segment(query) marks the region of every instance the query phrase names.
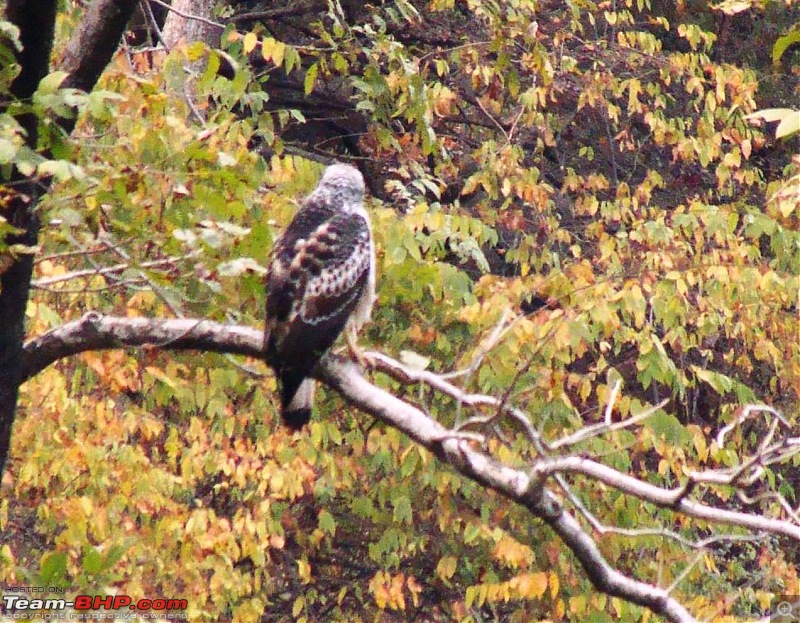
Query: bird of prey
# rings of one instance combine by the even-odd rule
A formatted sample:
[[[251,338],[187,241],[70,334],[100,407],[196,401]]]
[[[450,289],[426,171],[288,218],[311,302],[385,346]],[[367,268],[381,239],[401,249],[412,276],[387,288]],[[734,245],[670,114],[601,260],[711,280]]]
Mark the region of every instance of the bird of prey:
[[[310,375],[317,363],[344,329],[349,349],[358,357],[360,353],[356,345],[356,331],[369,319],[375,296],[375,271],[374,248],[369,219],[363,204],[365,189],[363,177],[356,168],[342,163],[327,167],[317,187],[304,201],[296,215],[275,245],[267,277],[265,357],[276,373],[280,392],[282,421],[291,429],[300,429],[310,420],[314,385]]]

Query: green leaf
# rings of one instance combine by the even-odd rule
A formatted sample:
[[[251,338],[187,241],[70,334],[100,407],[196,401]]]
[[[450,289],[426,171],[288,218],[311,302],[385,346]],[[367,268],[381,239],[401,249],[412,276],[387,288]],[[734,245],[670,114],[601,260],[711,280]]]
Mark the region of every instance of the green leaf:
[[[39,584],[45,586],[56,586],[64,583],[66,576],[66,572],[67,554],[63,552],[47,552],[41,559],[39,575]]]
[[[692,365],[691,368],[697,378],[711,386],[717,393],[724,394],[732,390],[733,386],[733,380],[726,375]]]
[[[652,430],[657,436],[662,437],[668,442],[678,447],[682,447],[691,441],[691,435],[675,416],[662,410],[659,410],[645,421],[644,426]]]
[[[464,543],[468,544],[476,540],[480,534],[480,525],[471,521],[466,527],[464,531]]]
[[[36,94],[38,96],[55,94],[60,88],[63,82],[69,74],[65,71],[55,71],[44,77],[39,83]]]
[[[103,564],[103,568],[107,570],[113,568],[130,548],[134,545],[136,539],[129,538],[120,543],[118,543],[111,546],[105,554]]]
[[[775,66],[780,66],[783,55],[789,47],[796,43],[800,43],[800,30],[794,30],[785,35],[778,38],[773,46],[772,55],[772,61]]]
[[[85,549],[81,565],[85,571],[90,574],[96,574],[103,570],[103,557],[95,547],[90,546]]]
[[[329,512],[324,509],[320,511],[318,518],[318,523],[319,527],[322,531],[326,532],[332,536],[334,536],[336,531],[336,523],[333,515]]]
[[[304,80],[304,90],[306,95],[309,95],[313,90],[317,78],[319,67],[318,63],[314,63],[307,71]]]
[[[351,505],[352,511],[361,518],[368,519],[372,517],[375,511],[372,501],[367,496],[361,496],[355,499],[354,499]]]
[[[41,176],[52,176],[59,181],[64,181],[75,178],[80,179],[86,178],[83,168],[65,160],[47,160],[38,164],[37,171]]]
[[[413,514],[410,500],[407,495],[397,495],[392,499],[393,509],[393,519],[397,522],[411,524],[412,522]]]
[[[0,138],[0,164],[12,162],[17,153],[18,149],[17,145],[11,140]]]

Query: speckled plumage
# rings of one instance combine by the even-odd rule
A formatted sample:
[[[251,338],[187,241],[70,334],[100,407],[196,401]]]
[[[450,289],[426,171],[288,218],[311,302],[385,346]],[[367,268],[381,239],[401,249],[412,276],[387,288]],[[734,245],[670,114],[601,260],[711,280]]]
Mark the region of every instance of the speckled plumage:
[[[267,361],[276,370],[281,394],[281,413],[284,422],[293,429],[301,428],[310,419],[313,397],[313,381],[308,377],[319,360],[349,323],[353,331],[369,319],[375,295],[374,250],[368,216],[363,206],[364,182],[360,172],[352,166],[337,164],[328,167],[316,189],[308,196],[284,233],[276,243],[267,278],[265,349]]]

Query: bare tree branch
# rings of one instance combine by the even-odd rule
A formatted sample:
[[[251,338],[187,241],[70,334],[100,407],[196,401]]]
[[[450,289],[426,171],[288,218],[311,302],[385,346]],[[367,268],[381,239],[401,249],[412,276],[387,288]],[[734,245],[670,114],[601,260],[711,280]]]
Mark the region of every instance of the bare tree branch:
[[[306,3],[301,3],[293,2],[286,6],[267,10],[243,13],[233,16],[230,20],[236,23],[259,20],[270,20],[278,18],[296,16],[316,10],[320,8],[319,3],[312,2]]]
[[[251,328],[194,319],[155,320],[144,318],[122,318],[106,316],[90,311],[78,320],[64,325],[27,342],[24,347],[24,358],[21,372],[22,380],[28,380],[59,359],[92,350],[147,346],[172,350],[199,350],[213,352],[245,355],[257,358],[261,358],[263,333]]]
[[[787,513],[790,521],[719,508],[696,501],[690,497],[701,486],[720,484],[727,486],[738,484],[732,477],[717,477],[717,472],[690,472],[687,484],[668,490],[625,474],[588,457],[574,455],[554,456],[550,447],[534,429],[527,414],[504,404],[501,412],[523,423],[540,456],[524,468],[511,467],[500,462],[481,446],[482,436],[448,429],[416,407],[365,380],[355,364],[333,355],[322,360],[314,375],[339,393],[346,401],[407,435],[465,476],[515,501],[548,524],[577,558],[597,590],[646,607],[676,623],[695,620],[671,594],[675,587],[662,588],[628,577],[611,566],[602,555],[593,536],[582,527],[576,517],[546,485],[552,477],[564,491],[567,499],[595,530],[633,536],[656,535],[671,538],[695,548],[727,540],[758,539],[769,533],[800,541],[800,526],[795,513]],[[198,319],[119,318],[92,312],[30,341],[24,345],[23,376],[27,380],[61,358],[91,350],[127,347],[149,347],[170,350],[190,349],[263,358],[262,330]],[[601,526],[571,492],[564,477],[577,474],[634,497],[703,521],[746,528],[755,535],[718,535],[693,543],[667,530],[652,529],[624,531]],[[375,367],[402,383],[423,383],[464,406],[497,408],[498,398],[466,393],[439,375],[429,372],[409,369],[384,354],[372,352],[367,355]],[[776,447],[795,447],[791,438],[760,446],[761,456],[772,456]],[[754,406],[749,412],[760,411]]]
[[[614,470],[603,471],[603,466],[589,462],[555,463],[550,459],[542,459],[541,468],[528,471],[504,465],[457,433],[446,428],[418,409],[366,380],[355,365],[332,355],[323,360],[315,375],[341,394],[348,402],[403,432],[464,475],[519,503],[550,526],[575,555],[598,590],[646,607],[672,621],[684,623],[695,619],[666,589],[630,578],[616,570],[605,560],[593,538],[582,527],[575,517],[564,509],[555,495],[544,487],[546,478],[563,468],[590,474],[621,489],[666,504],[690,504],[673,491],[666,491],[645,483],[634,484]],[[93,312],[28,342],[24,349],[24,378],[30,378],[60,358],[90,350],[138,346],[147,346],[171,350],[190,349],[245,355],[256,358],[262,357],[262,332],[255,329],[194,319],[157,320],[142,318],[117,318]],[[800,537],[777,520],[767,520],[765,529]],[[383,370],[403,371],[401,365],[383,356]],[[460,390],[445,382],[440,388],[453,395]],[[710,515],[712,521],[721,517]]]

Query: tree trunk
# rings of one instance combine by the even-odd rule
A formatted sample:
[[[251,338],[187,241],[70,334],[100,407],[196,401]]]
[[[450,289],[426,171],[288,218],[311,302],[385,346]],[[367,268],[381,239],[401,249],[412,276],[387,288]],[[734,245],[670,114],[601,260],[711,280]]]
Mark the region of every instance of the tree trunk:
[[[24,321],[33,267],[33,255],[29,253],[5,256],[0,276],[0,352],[0,476],[3,472],[10,445],[11,433],[17,404],[25,328]],[[42,78],[47,74],[52,46],[57,5],[57,0],[42,0],[35,2],[24,0],[8,0],[4,17],[19,28],[22,50],[16,52],[16,58],[21,70],[10,89],[11,102],[3,102],[3,111],[15,100],[30,100]],[[24,245],[30,247],[37,245],[39,225],[34,209],[43,190],[34,179],[26,178],[14,169],[8,180],[1,180],[9,185],[10,198],[2,210],[2,215],[10,224],[19,229],[20,233],[8,236],[3,242],[7,245]],[[27,145],[35,149],[37,141],[37,120],[34,115],[28,113],[18,119],[25,130]]]
[[[167,17],[163,31],[164,42],[169,50],[182,42],[186,43],[201,41],[213,49],[219,47],[222,30],[221,28],[208,22],[213,22],[213,13],[217,3],[216,0],[174,0],[171,4],[172,9]]]
[[[4,252],[0,257],[0,364],[0,476],[4,470],[9,451],[21,377],[22,348],[25,336],[25,313],[29,295],[34,255],[28,252],[9,254]],[[69,44],[64,67],[69,73],[66,85],[91,90],[115,51],[126,24],[136,4],[136,0],[96,0],[86,12],[83,23]],[[48,72],[54,37],[54,27],[58,2],[54,0],[7,0],[4,17],[19,28],[22,50],[15,53],[21,70],[10,89],[10,101],[0,102],[0,111],[5,111],[13,101],[31,99],[40,81]],[[10,197],[2,208],[2,216],[21,232],[5,237],[4,245],[23,245],[31,249],[38,244],[39,224],[35,210],[40,198],[47,190],[49,184],[35,177],[27,177],[15,170],[7,179],[0,179],[3,190]],[[37,120],[33,114],[21,115],[19,120],[26,132],[26,143],[33,149],[37,148]],[[75,120],[63,119],[60,123],[67,132],[71,131]]]

